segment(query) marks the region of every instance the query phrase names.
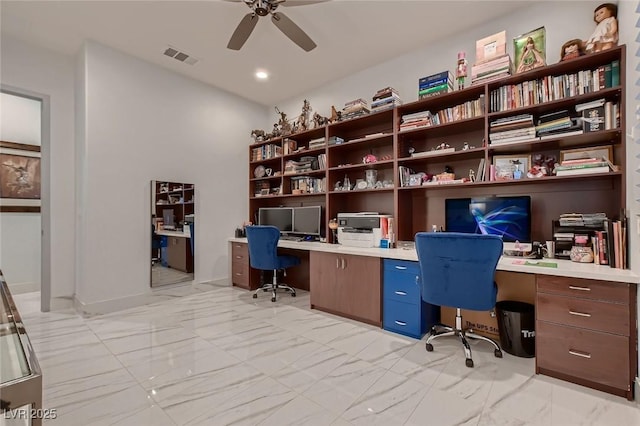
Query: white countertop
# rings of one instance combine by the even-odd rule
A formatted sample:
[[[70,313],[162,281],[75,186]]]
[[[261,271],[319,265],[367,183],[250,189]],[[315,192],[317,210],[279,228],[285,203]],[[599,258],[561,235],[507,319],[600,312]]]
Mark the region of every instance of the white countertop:
[[[187,234],[181,231],[160,230],[156,232],[157,235],[166,236],[188,238],[191,237]],[[246,243],[246,238],[245,241]]]
[[[618,269],[605,265],[586,264],[573,262],[569,260],[553,259],[526,259],[502,256],[496,270],[547,275],[603,280],[617,282],[640,284],[640,277],[631,270]],[[278,247],[302,250],[326,252],[340,254],[365,256],[413,261],[417,261],[417,254],[414,248],[409,249],[397,248],[390,249],[374,248],[363,248],[309,241],[298,242],[294,241],[279,240]],[[556,263],[558,268],[541,266],[525,265],[524,261],[531,263],[541,262]],[[248,243],[246,238],[229,238],[230,242]]]

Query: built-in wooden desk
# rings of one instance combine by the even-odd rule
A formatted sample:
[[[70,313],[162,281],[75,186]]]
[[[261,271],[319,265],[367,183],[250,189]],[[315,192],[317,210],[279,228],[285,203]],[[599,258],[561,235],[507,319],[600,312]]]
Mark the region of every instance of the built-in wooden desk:
[[[156,232],[158,235],[167,237],[167,263],[171,268],[192,274],[194,262],[190,244],[190,234],[180,231],[161,230]]]
[[[617,269],[602,265],[574,263],[568,260],[552,259],[544,261],[556,263],[557,268],[522,264],[524,260],[519,258],[501,257],[497,269],[501,273],[510,275],[509,286],[520,281],[531,283],[536,311],[536,372],[555,377],[633,399],[633,384],[638,367],[636,311],[637,287],[640,277],[630,270]],[[301,265],[288,272],[287,284],[310,291],[311,307],[378,326],[382,326],[382,259],[418,261],[415,249],[389,249],[352,247],[315,242],[300,242],[280,240],[277,247],[301,257]],[[259,276],[250,269],[246,238],[230,238],[230,274],[233,284],[249,289],[257,288]],[[512,279],[522,273],[522,279]]]

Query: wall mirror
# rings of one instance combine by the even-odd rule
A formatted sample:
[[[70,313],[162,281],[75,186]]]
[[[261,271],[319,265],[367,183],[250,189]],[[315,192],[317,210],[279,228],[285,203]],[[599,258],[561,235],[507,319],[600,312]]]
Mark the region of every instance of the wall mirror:
[[[151,283],[152,287],[194,280],[195,194],[194,184],[167,181],[151,180],[151,187]]]

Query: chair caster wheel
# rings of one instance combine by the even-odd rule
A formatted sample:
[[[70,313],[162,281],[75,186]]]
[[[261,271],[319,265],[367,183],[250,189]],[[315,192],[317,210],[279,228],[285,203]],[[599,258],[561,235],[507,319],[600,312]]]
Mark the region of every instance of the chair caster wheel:
[[[273,296],[271,299],[272,302],[275,302],[276,300],[275,296],[274,298]]]
[[[497,358],[502,358],[503,356],[502,351],[499,349],[495,349],[494,352],[494,356]]]
[[[257,294],[254,293],[253,296],[254,300],[255,299],[257,298]]]
[[[471,359],[466,359],[465,362],[466,366],[470,368],[473,368],[474,366],[473,360]]]
[[[431,352],[434,350],[433,345],[429,343],[426,343],[425,347],[426,349],[426,351]]]
[[[291,297],[296,297],[296,293],[291,293]]]
[[[265,288],[261,290],[264,292],[267,292],[268,290],[269,289]]]

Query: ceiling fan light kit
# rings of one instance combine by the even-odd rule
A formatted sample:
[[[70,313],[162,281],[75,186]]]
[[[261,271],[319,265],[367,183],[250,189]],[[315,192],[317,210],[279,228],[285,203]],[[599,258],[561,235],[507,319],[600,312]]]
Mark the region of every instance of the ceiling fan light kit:
[[[282,0],[225,0],[232,2],[243,2],[253,11],[244,16],[236,28],[229,41],[227,47],[232,50],[240,50],[245,43],[255,27],[259,18],[271,14],[271,20],[275,26],[297,45],[307,52],[313,50],[317,45],[303,30],[284,14],[275,10],[280,6],[298,6],[324,2],[325,0],[291,1]]]

